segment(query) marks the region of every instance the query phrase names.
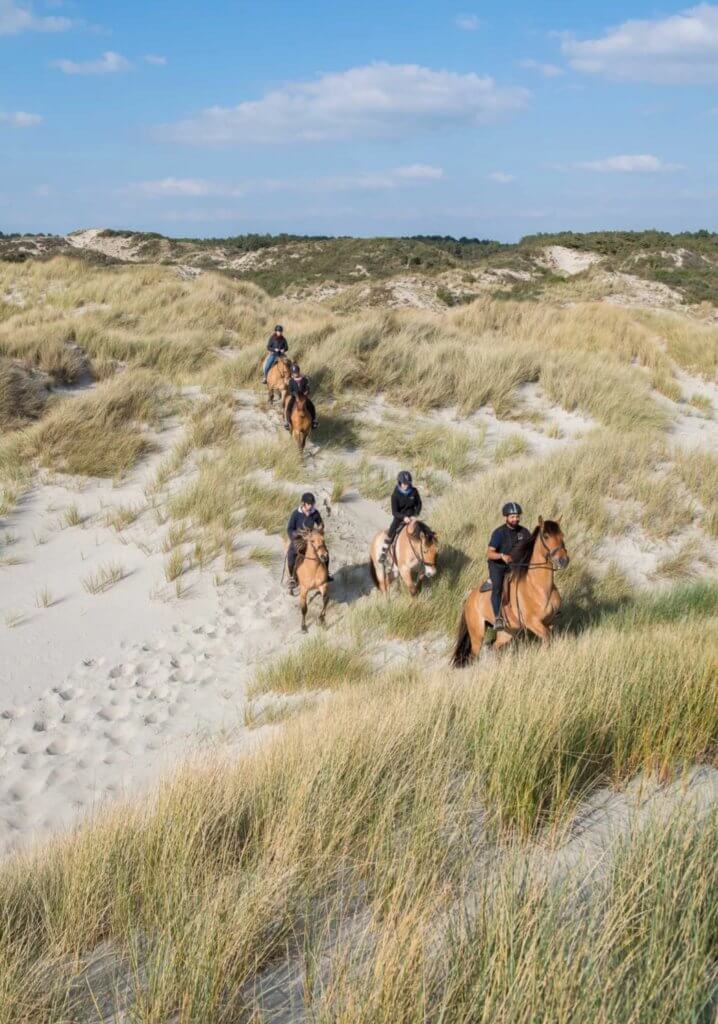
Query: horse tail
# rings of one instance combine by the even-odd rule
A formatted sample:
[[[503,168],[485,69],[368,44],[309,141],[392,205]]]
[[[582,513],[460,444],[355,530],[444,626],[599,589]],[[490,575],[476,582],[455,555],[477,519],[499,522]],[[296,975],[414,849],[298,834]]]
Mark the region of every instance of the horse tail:
[[[377,573],[373,558],[370,555],[369,564],[369,568],[372,579],[376,587],[380,589],[380,582]]]
[[[455,645],[452,656],[451,663],[452,667],[458,668],[463,667],[468,664],[471,658],[471,640],[466,619],[466,613],[464,607],[460,618]]]

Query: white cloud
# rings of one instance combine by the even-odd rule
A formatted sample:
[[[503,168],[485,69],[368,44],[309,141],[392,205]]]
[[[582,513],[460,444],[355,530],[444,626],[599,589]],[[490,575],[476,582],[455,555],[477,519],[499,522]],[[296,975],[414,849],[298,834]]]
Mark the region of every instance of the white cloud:
[[[439,180],[443,177],[443,169],[432,165],[414,164],[379,171],[360,172],[356,174],[331,176],[309,179],[260,179],[231,184],[211,181],[204,179],[169,177],[157,180],[135,183],[124,189],[125,193],[146,198],[188,197],[193,198],[241,197],[251,193],[261,193],[285,191],[328,191],[377,190],[389,189]]]
[[[176,197],[193,197],[236,196],[245,194],[246,189],[227,186],[202,179],[168,177],[158,180],[141,182],[129,186],[127,192],[149,198]]]
[[[553,64],[539,62],[533,59],[527,59],[519,62],[520,66],[526,69],[535,71],[544,77],[549,78],[559,77],[564,74],[563,69]]]
[[[27,4],[23,5],[18,4],[13,0],[0,0],[0,35],[9,35],[18,34],[26,31],[45,32],[59,32],[68,30],[73,24],[72,20],[64,17],[48,16],[39,16],[34,13],[31,6]]]
[[[37,114],[20,111],[15,112],[0,112],[0,123],[22,128],[35,126],[43,123],[43,117]]]
[[[70,75],[83,75],[106,74],[128,71],[133,65],[123,56],[112,51],[105,51],[99,59],[79,62],[63,59],[53,62],[53,66],[57,67],[64,73]]]
[[[198,116],[159,129],[160,138],[198,145],[255,143],[260,144],[312,142],[341,139],[397,137],[417,131],[453,125],[476,125],[524,107],[530,94],[525,89],[498,86],[493,78],[472,73],[464,74],[414,65],[375,64],[321,75],[314,81],[296,82],[268,92],[259,100],[243,102],[234,107],[214,107],[203,110]]]
[[[593,161],[578,162],[573,165],[576,169],[592,171],[602,173],[658,173],[675,171],[682,169],[682,165],[666,163],[657,157],[649,154],[641,154],[639,155],[620,155]]]
[[[488,176],[490,180],[502,184],[507,184],[515,180],[515,176],[502,171],[493,171]]]
[[[626,21],[619,26],[608,29],[602,37],[581,41],[569,34],[563,35],[562,48],[574,69],[611,78],[659,83],[706,83],[718,81],[718,5],[703,3],[665,18]]]
[[[144,55],[144,61],[149,64],[157,66],[165,66],[167,63],[167,58],[164,56],[152,54]]]
[[[457,16],[455,20],[457,27],[464,31],[476,31],[481,25],[481,20],[476,14],[463,14]]]

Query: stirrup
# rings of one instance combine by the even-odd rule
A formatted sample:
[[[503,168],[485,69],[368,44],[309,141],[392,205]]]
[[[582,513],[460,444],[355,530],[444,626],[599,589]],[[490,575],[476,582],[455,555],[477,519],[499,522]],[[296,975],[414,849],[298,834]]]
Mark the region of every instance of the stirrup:
[[[505,631],[507,627],[503,618],[501,615],[495,617],[494,625],[494,629],[498,631]]]

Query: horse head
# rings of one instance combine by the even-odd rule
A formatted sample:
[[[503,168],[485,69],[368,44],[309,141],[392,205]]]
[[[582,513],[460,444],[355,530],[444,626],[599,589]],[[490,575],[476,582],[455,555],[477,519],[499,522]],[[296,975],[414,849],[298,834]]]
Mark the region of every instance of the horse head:
[[[418,541],[418,548],[415,552],[420,558],[423,574],[428,578],[434,577],[437,571],[438,549],[438,537],[427,525],[419,520],[414,519],[408,529],[409,535],[416,544]]]
[[[551,563],[555,569],[563,569],[567,567],[570,561],[560,524],[560,519],[556,521],[539,518],[538,525],[538,535],[545,553],[546,561]]]
[[[326,566],[329,560],[329,554],[324,537],[324,532],[322,527],[314,527],[301,531],[301,536],[305,540],[306,546],[311,548],[317,561]]]

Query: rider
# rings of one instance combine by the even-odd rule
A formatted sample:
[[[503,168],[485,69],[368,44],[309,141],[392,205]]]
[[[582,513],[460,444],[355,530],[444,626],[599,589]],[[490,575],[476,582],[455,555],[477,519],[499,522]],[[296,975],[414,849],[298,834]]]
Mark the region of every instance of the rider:
[[[504,581],[509,566],[512,561],[511,554],[515,547],[529,538],[529,531],[520,525],[522,509],[517,502],[508,502],[501,508],[505,523],[493,531],[490,538],[487,554],[489,573],[492,585],[491,602],[494,615],[494,628],[501,631],[506,628],[501,612],[501,605]]]
[[[312,429],[316,429],[318,424],[317,422],[315,406],[309,397],[310,391],[310,385],[309,378],[302,374],[299,364],[295,362],[291,364],[290,371],[291,375],[287,389],[289,398],[286,404],[285,413],[285,430],[291,430],[290,420],[295,398],[300,395],[306,396],[306,405],[312,419]]]
[[[278,324],[275,328],[267,343],[266,347],[269,353],[264,364],[262,382],[266,384],[269,371],[280,356],[285,355],[288,350],[288,343],[283,331],[283,326]]]
[[[400,529],[409,522],[411,518],[419,515],[422,507],[422,501],[418,490],[413,486],[411,473],[407,471],[401,471],[397,478],[397,485],[392,494],[391,501],[391,507],[393,518],[384,540],[378,560],[383,565],[386,561],[389,549]]]
[[[315,504],[315,497],[311,492],[307,492],[302,495],[300,505],[292,512],[287,527],[289,542],[287,553],[287,565],[289,576],[289,586],[290,592],[296,583],[295,570],[297,557],[296,542],[298,533],[306,529],[323,528],[324,524],[320,513]],[[328,580],[333,582],[333,577],[328,574]]]

